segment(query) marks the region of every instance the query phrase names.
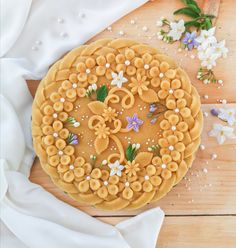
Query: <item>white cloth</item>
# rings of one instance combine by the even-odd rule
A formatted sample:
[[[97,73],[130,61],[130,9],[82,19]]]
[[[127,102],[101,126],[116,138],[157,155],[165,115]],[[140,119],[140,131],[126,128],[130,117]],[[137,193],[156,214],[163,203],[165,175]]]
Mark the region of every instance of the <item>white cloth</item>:
[[[44,76],[49,66],[66,52],[83,43],[124,15],[146,2],[147,0],[49,0],[1,0],[1,22],[0,51],[1,57],[0,61],[1,77],[0,114],[1,136],[0,143],[1,217],[1,248],[23,247],[38,248],[62,248],[66,247],[101,248],[111,247],[128,248],[155,247],[156,241],[164,216],[163,211],[158,208],[150,210],[137,216],[122,222],[115,226],[106,224],[58,200],[38,185],[32,183],[27,179],[34,159],[30,128],[32,98],[28,90],[25,79],[39,79]]]

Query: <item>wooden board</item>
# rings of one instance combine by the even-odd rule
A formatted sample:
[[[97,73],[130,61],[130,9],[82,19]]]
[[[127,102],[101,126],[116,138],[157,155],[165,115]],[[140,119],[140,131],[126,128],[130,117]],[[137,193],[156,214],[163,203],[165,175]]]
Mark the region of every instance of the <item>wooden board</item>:
[[[235,247],[236,239],[236,140],[229,140],[223,145],[219,146],[214,138],[209,138],[207,134],[212,126],[213,122],[220,122],[217,118],[210,115],[205,120],[202,141],[206,149],[198,152],[197,157],[192,167],[183,181],[179,184],[163,199],[158,202],[138,211],[126,212],[128,211],[110,212],[102,211],[88,206],[79,204],[71,199],[52,184],[48,176],[43,172],[37,159],[32,168],[30,180],[41,185],[58,198],[108,223],[115,224],[127,217],[133,216],[141,212],[145,209],[160,206],[165,212],[167,216],[160,234],[158,247],[164,248],[168,247],[181,248],[190,247],[205,248]],[[163,52],[171,56],[178,61],[181,66],[188,72],[193,83],[196,87],[202,97],[203,111],[208,112],[220,99],[227,99],[228,103],[228,107],[236,107],[236,86],[235,80],[236,76],[236,35],[235,13],[236,3],[234,0],[222,0],[219,8],[219,0],[215,1],[199,1],[200,5],[205,9],[211,9],[215,15],[219,11],[218,17],[216,21],[217,29],[217,36],[219,40],[226,39],[226,43],[230,51],[227,59],[219,60],[218,65],[215,71],[218,77],[224,81],[224,86],[214,85],[205,85],[196,79],[196,73],[199,66],[199,61],[190,57],[194,53],[183,51],[179,53],[177,50],[177,44],[169,45],[158,40],[156,34],[159,29],[155,24],[160,17],[164,16],[170,19],[175,19],[172,15],[173,11],[183,6],[180,0],[176,0],[166,1],[167,0],[158,0],[146,4],[123,18],[112,25],[112,31],[105,30],[96,36],[90,41],[107,37],[115,38],[119,36],[119,30],[125,31],[125,37],[138,40],[154,46],[158,48]],[[38,86],[38,81],[29,81],[28,86],[33,96]],[[210,158],[214,152],[219,156],[214,161]],[[141,28],[146,25],[149,31],[145,32]],[[135,26],[130,23],[131,19],[136,21]],[[209,95],[208,99],[203,98],[204,95]]]

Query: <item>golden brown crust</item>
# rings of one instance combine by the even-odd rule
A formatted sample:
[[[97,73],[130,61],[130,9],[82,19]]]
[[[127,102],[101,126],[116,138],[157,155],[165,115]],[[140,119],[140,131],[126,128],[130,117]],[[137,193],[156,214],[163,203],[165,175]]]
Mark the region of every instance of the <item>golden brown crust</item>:
[[[136,41],[123,39],[102,39],[75,49],[53,65],[39,85],[33,104],[32,117],[32,131],[34,147],[43,168],[56,185],[77,201],[90,204],[102,209],[110,210],[129,209],[136,209],[161,198],[169,192],[185,175],[191,166],[200,143],[200,135],[202,131],[203,121],[199,96],[185,71],[178,67],[174,61],[154,48]],[[132,162],[125,157],[124,140],[125,134],[130,135],[130,130],[124,127],[124,122],[113,110],[114,104],[118,103],[124,111],[138,108],[136,103],[141,101],[147,105],[154,104],[166,107],[166,109],[157,122],[161,137],[157,137],[158,154],[141,148]],[[84,131],[89,130],[88,136],[93,137],[94,142],[93,147],[94,151],[101,159],[98,165],[88,160],[88,147],[83,156],[80,144],[74,145],[68,141],[69,135],[74,131],[83,141],[84,133],[68,125],[68,117],[74,117],[78,115],[75,107],[79,100],[86,106],[89,113],[86,124],[79,129]],[[108,87],[108,95],[104,101],[96,101],[86,98],[88,86],[96,83],[99,88],[106,81],[113,81],[112,71],[117,73],[121,71],[128,80],[120,89],[117,84]],[[110,165],[117,161],[123,165],[122,175],[109,175],[111,169],[106,165],[101,164],[105,157]],[[115,147],[115,152],[107,152],[110,146]],[[75,80],[78,88],[73,89],[72,84]],[[147,130],[146,134],[151,136],[152,132]],[[72,163],[73,170],[69,169]],[[53,113],[57,116],[54,120]],[[124,62],[125,58],[129,62]]]

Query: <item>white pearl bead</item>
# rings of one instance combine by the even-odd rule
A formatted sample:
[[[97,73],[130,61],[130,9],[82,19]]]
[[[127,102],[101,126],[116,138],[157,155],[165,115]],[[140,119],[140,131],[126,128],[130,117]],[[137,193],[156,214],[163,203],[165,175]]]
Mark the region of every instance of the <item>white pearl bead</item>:
[[[145,64],[144,67],[144,69],[147,69],[145,70],[149,69],[149,65],[147,64]]]
[[[148,175],[145,175],[144,178],[147,182],[150,178]]]
[[[58,137],[58,133],[53,133],[53,135],[56,139]]]
[[[130,183],[129,185],[129,182],[125,182],[125,187],[129,187]]]
[[[89,68],[87,68],[86,71],[87,75],[88,74],[91,72]]]
[[[63,155],[63,151],[58,151],[58,155],[62,156]]]
[[[179,113],[179,109],[177,107],[174,111],[175,113]]]
[[[170,89],[169,92],[169,94],[173,94],[174,90],[173,92],[173,89]]]
[[[174,149],[175,148],[171,145],[168,147],[170,151],[173,151]]]
[[[64,98],[60,98],[60,102],[64,103],[65,101],[65,99]]]
[[[129,66],[130,65],[130,61],[128,60],[126,60],[125,63],[126,66]]]
[[[107,186],[108,185],[108,181],[104,181],[104,185]]]
[[[161,72],[159,75],[160,78],[163,78],[164,76],[163,72],[162,74]]]
[[[87,175],[86,180],[90,180],[91,178],[92,177],[88,176]]]
[[[69,168],[71,170],[75,169],[74,168],[74,165],[70,165]]]
[[[106,68],[110,68],[110,64],[108,63],[106,63],[105,66]]]
[[[74,82],[72,86],[74,89],[77,88],[77,84],[75,83]]]
[[[166,164],[162,164],[161,167],[163,169],[167,168],[166,167]]]
[[[75,127],[79,127],[80,126],[80,122],[76,122],[72,125]]]
[[[56,114],[55,112],[53,115],[53,118],[57,118],[58,116],[57,112]]]
[[[176,129],[176,126],[172,126],[171,129],[173,131],[177,130]]]

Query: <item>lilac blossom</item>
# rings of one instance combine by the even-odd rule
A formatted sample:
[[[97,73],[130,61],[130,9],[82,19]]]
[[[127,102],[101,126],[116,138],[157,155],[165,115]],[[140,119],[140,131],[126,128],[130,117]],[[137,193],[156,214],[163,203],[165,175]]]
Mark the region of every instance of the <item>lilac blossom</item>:
[[[136,132],[140,131],[139,130],[139,128],[143,123],[143,121],[139,119],[138,120],[137,113],[136,113],[131,117],[126,117],[127,123],[128,121],[127,129],[132,129]]]
[[[154,104],[150,104],[149,112],[153,113],[154,112],[158,109],[157,108],[156,104],[152,103]]]
[[[191,33],[190,32],[186,32],[186,33],[183,39],[182,38],[182,43],[187,46],[189,50],[192,50],[194,46],[197,46],[198,44],[198,42],[196,40],[197,33],[195,31]]]

